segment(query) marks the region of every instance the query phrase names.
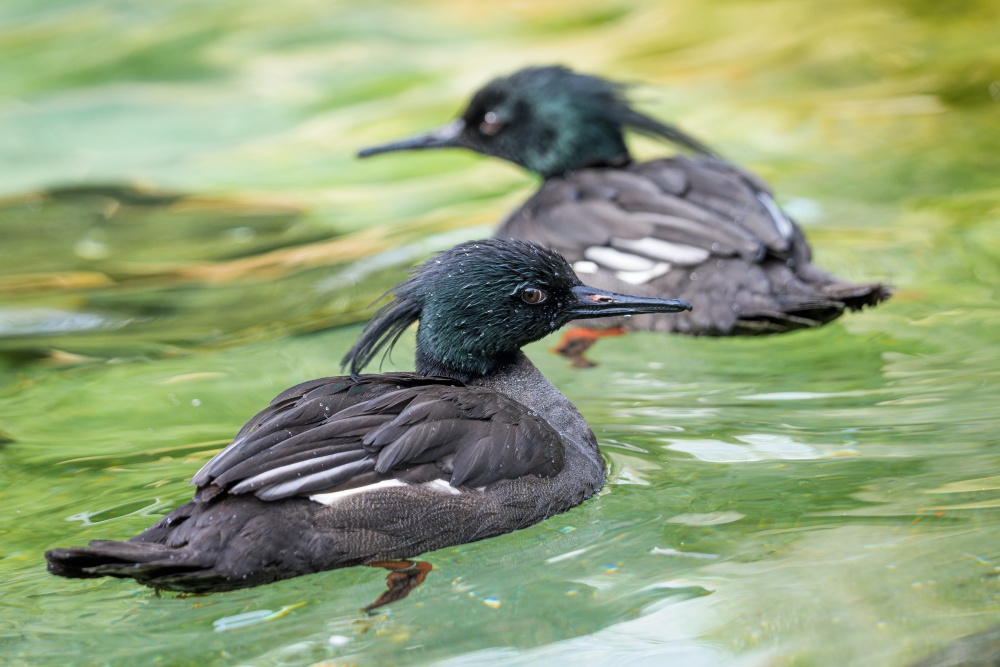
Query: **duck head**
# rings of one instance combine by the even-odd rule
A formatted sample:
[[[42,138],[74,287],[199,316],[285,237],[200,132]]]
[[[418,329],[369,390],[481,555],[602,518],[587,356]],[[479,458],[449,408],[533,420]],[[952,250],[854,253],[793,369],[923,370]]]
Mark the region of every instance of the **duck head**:
[[[678,312],[692,308],[683,300],[628,296],[584,286],[561,255],[540,245],[524,241],[489,239],[464,243],[443,252],[416,268],[412,275],[393,289],[393,300],[378,311],[342,362],[354,376],[384,348],[388,351],[412,322],[419,321],[417,336],[417,369],[420,373],[449,375],[463,380],[483,376],[512,362],[521,347],[545,336],[571,320],[651,313]]]
[[[632,161],[622,134],[628,128],[663,138],[702,154],[715,155],[712,150],[679,130],[640,113],[631,107],[624,97],[622,85],[594,76],[579,74],[560,66],[525,68],[509,76],[495,79],[476,92],[461,116],[445,126],[407,139],[361,150],[357,156],[366,157],[385,152],[459,147],[512,162],[548,178],[573,169],[592,166],[620,166]]]

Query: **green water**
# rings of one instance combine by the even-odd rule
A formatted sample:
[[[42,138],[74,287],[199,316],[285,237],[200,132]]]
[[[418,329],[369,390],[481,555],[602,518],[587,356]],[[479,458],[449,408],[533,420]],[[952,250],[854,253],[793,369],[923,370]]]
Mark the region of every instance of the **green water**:
[[[0,461],[0,665],[690,665],[904,665],[959,637],[1000,622],[1000,303],[1000,11],[994,2],[772,0],[500,3],[183,0],[166,3],[9,0],[0,7]],[[551,339],[528,348],[537,365],[577,404],[598,435],[612,472],[603,493],[582,507],[519,533],[426,555],[436,570],[409,599],[370,619],[358,611],[382,590],[382,573],[363,568],[330,572],[245,591],[179,600],[123,581],[57,579],[44,572],[44,549],[132,535],[190,496],[188,478],[279,390],[305,379],[335,373],[373,299],[430,251],[480,235],[535,187],[535,180],[510,166],[458,153],[404,155],[357,163],[354,149],[444,122],[488,77],[526,64],[556,62],[646,85],[633,91],[643,109],[676,122],[772,180],[781,201],[803,222],[820,264],[850,279],[890,280],[898,289],[892,301],[818,330],[759,340],[704,340],[644,335],[601,341],[592,355],[600,366],[580,373],[547,352]],[[385,367],[411,368],[412,342],[407,341]],[[641,156],[663,150],[636,140]]]

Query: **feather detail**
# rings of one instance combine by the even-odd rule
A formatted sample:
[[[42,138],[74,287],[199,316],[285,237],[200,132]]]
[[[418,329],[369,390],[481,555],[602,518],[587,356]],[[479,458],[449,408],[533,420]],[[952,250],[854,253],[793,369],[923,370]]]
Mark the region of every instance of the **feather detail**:
[[[394,479],[406,484],[422,484],[438,480],[456,487],[477,487],[530,474],[552,476],[562,467],[562,441],[551,426],[512,399],[487,388],[459,386],[452,380],[408,374],[388,374],[384,376],[362,376],[354,380],[337,377],[302,385],[299,399],[288,393],[252,420],[256,425],[205,465],[194,478],[207,499],[215,488],[234,495],[251,494],[268,501],[303,495],[313,496],[345,491]]]

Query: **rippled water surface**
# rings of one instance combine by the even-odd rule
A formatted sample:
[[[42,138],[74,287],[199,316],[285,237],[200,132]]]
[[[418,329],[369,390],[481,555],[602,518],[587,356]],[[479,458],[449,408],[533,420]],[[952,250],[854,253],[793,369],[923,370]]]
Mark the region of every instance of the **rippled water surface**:
[[[0,7],[0,464],[0,663],[7,665],[740,665],[906,665],[955,639],[1000,622],[1000,388],[1000,123],[1000,20],[995,2],[850,1],[833,6],[820,0],[545,3],[236,1],[150,3],[11,0]],[[60,580],[45,573],[43,550],[99,538],[126,539],[190,497],[189,477],[279,390],[305,379],[334,373],[374,299],[431,251],[483,234],[537,184],[512,166],[466,155],[424,153],[357,162],[355,148],[443,123],[489,76],[548,61],[644,84],[632,92],[642,109],[677,122],[771,180],[782,203],[803,223],[820,264],[848,278],[892,281],[898,290],[890,302],[818,330],[765,339],[709,340],[639,334],[600,342],[592,355],[599,367],[574,372],[541,341],[528,352],[592,423],[611,468],[609,483],[599,496],[566,514],[515,534],[428,554],[436,570],[409,599],[370,619],[358,611],[381,591],[383,574],[364,568],[328,572],[250,590],[200,597],[161,596],[125,580]],[[386,368],[411,368],[412,340],[400,344]],[[650,141],[634,141],[640,156],[664,150]]]

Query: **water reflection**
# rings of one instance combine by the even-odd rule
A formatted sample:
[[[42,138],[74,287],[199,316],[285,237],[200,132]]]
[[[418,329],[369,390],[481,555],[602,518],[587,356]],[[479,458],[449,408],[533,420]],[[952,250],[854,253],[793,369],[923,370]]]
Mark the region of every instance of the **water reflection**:
[[[103,664],[467,664],[902,665],[1000,621],[998,487],[996,465],[1000,260],[995,3],[851,2],[833,12],[817,1],[527,4],[222,2],[133,5],[7,3],[0,19],[17,26],[0,45],[8,96],[0,101],[3,242],[0,246],[0,483],[1,663],[63,666],[67,655],[93,656]],[[331,373],[357,332],[369,306],[419,255],[482,234],[536,183],[513,168],[459,154],[356,164],[352,150],[381,137],[403,135],[454,113],[468,91],[495,73],[552,61],[652,85],[637,90],[639,102],[765,174],[807,229],[820,263],[849,278],[887,277],[899,288],[892,302],[824,329],[770,340],[725,341],[633,336],[601,345],[596,371],[573,372],[537,344],[529,353],[593,424],[612,469],[603,494],[573,512],[514,535],[431,554],[436,571],[406,604],[370,621],[360,614],[381,574],[345,570],[207,598],[162,597],[119,581],[63,582],[44,574],[44,548],[96,537],[128,537],[189,496],[186,481],[264,401],[294,382]],[[395,358],[412,358],[406,341]]]

